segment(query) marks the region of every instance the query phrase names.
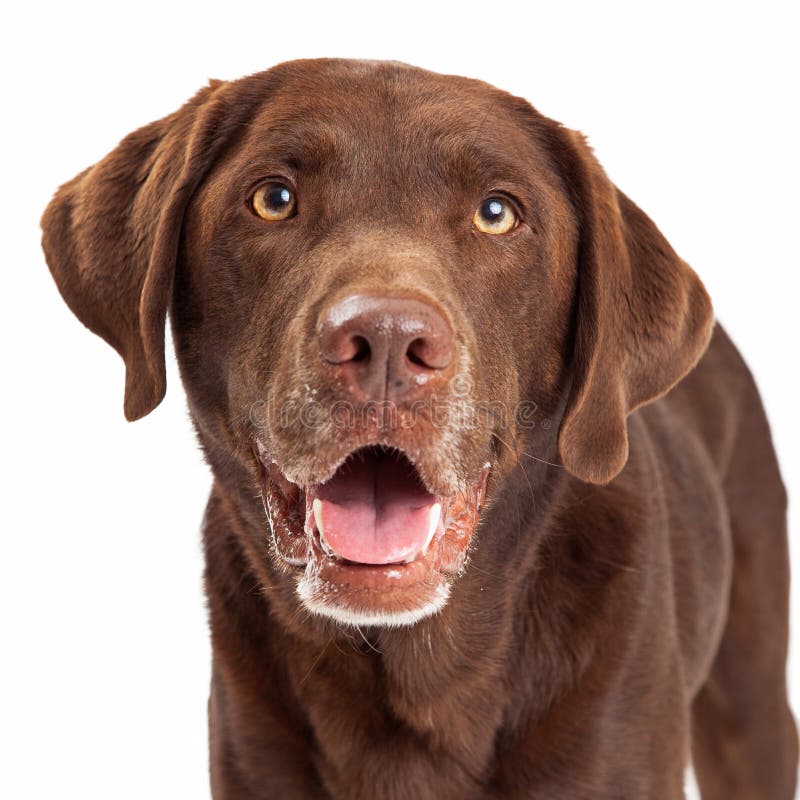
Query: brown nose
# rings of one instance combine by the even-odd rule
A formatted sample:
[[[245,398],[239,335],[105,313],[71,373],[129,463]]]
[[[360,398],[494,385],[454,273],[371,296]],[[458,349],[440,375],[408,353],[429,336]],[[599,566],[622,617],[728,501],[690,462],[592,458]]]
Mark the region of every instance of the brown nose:
[[[394,400],[406,397],[416,388],[423,387],[434,377],[443,376],[454,360],[455,346],[453,331],[441,313],[429,303],[411,298],[386,296],[352,295],[325,310],[318,325],[319,347],[323,362],[337,369],[351,391],[369,400]]]

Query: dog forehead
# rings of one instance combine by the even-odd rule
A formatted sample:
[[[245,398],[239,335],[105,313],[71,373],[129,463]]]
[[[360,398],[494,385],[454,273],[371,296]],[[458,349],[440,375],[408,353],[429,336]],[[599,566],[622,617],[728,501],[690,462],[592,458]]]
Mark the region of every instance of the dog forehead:
[[[246,143],[251,152],[262,150],[279,150],[292,160],[302,161],[304,156],[321,160],[334,153],[402,157],[406,154],[435,152],[454,153],[485,148],[498,155],[531,149],[533,143],[518,111],[521,101],[485,83],[457,76],[439,74],[396,62],[333,60],[313,60],[286,63],[273,68],[274,79],[250,125]]]
[[[275,99],[284,99],[296,104],[300,112],[309,108],[348,111],[341,104],[343,100],[372,108],[375,102],[404,109],[411,105],[434,107],[449,104],[455,112],[465,104],[480,105],[488,99],[510,97],[506,93],[484,82],[460,76],[437,73],[400,62],[335,59],[314,59],[283,62],[262,74],[269,77]]]

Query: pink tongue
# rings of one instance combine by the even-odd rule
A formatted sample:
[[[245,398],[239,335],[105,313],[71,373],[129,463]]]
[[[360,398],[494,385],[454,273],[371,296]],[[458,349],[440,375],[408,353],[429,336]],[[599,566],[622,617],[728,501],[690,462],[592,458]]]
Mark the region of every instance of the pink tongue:
[[[315,510],[318,527],[321,521],[326,543],[340,557],[350,561],[366,564],[386,564],[403,562],[413,557],[421,550],[428,536],[432,509],[436,500],[421,484],[415,470],[408,460],[395,453],[358,453],[340,469],[333,478],[319,488]]]

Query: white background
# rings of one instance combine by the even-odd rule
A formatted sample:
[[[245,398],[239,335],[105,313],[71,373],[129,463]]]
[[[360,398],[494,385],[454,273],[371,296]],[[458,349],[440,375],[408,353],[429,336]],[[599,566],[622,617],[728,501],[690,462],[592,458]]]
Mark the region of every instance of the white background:
[[[798,26],[789,3],[713,4],[464,2],[450,8],[430,2],[386,4],[217,3],[165,3],[15,5],[2,19],[2,264],[2,504],[0,551],[0,762],[0,796],[7,798],[207,798],[206,711],[209,661],[198,530],[210,480],[193,437],[173,362],[167,399],[148,419],[129,425],[122,416],[123,368],[117,354],[77,323],[56,292],[39,249],[38,218],[56,187],[104,155],[129,131],[174,110],[210,77],[233,78],[296,57],[341,56],[404,60],[438,71],[475,76],[526,97],[541,111],[587,133],[612,179],[654,218],[678,251],[704,278],[722,320],[754,370],[767,405],[790,494],[800,494],[797,403],[798,274]],[[800,648],[794,645],[791,666],[792,697],[800,702]],[[800,621],[800,591],[794,597],[794,621]]]

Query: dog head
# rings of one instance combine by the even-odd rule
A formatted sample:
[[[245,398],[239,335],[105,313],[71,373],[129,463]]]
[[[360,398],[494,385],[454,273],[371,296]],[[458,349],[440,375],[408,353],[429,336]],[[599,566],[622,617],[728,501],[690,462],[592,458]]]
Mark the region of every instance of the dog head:
[[[325,60],[292,62],[235,82],[213,82],[179,111],[128,136],[109,156],[61,188],[43,216],[45,254],[60,290],[77,317],[119,351],[126,364],[125,413],[132,420],[151,412],[165,393],[164,330],[168,311],[193,418],[218,483],[241,499],[257,484],[268,514],[245,545],[255,571],[315,614],[354,624],[408,625],[440,609],[471,554],[490,547],[503,552],[502,530],[476,534],[483,506],[523,473],[520,454],[556,461],[579,480],[602,484],[614,478],[627,460],[626,416],[664,393],[694,365],[706,346],[713,321],[709,301],[698,277],[677,256],[650,220],[608,180],[581,136],[536,113],[526,102],[477,81],[434,74],[400,64]]]

